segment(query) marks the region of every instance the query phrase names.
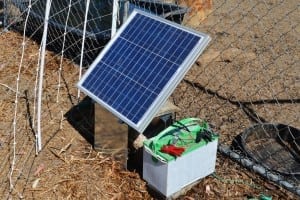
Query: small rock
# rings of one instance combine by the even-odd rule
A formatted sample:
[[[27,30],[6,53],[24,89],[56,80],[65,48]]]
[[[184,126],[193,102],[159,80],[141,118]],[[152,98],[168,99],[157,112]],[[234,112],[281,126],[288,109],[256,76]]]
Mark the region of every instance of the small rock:
[[[135,149],[139,149],[139,148],[143,147],[143,142],[148,139],[142,134],[140,134],[133,143],[133,145]]]
[[[33,182],[32,187],[33,189],[37,188],[38,184],[39,184],[40,178],[37,179]]]
[[[211,62],[220,61],[221,61],[220,58],[220,51],[218,51],[211,49],[209,49],[203,53],[200,57],[197,62],[201,63],[201,65],[205,66],[211,63]]]

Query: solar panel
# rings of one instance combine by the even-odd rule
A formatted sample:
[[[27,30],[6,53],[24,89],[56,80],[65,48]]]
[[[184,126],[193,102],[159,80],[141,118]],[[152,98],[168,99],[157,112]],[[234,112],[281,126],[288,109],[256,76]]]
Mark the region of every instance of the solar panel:
[[[141,11],[135,10],[121,27],[113,38],[106,46],[92,64],[79,82],[77,87],[97,102],[106,108],[127,124],[138,131],[143,132],[160,108],[170,95],[203,50],[207,45],[210,39],[207,35],[184,27],[154,15]]]

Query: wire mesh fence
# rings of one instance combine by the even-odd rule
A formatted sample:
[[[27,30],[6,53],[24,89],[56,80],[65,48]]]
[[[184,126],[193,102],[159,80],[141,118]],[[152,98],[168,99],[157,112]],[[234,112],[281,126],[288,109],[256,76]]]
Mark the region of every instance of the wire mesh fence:
[[[133,9],[141,9],[208,34],[213,38],[207,49],[201,56],[172,95],[172,100],[182,110],[177,114],[178,118],[189,117],[199,117],[209,122],[215,131],[221,135],[219,151],[237,161],[251,171],[259,174],[300,196],[299,165],[300,92],[299,37],[300,28],[299,3],[295,0],[288,1],[278,0],[259,1],[233,0],[171,1],[131,0],[118,2],[117,18],[113,18],[113,1],[51,0],[46,44],[47,50],[45,57],[41,55],[41,43],[43,34],[47,1],[33,0],[0,0],[0,19],[5,28],[1,30],[0,37],[4,40],[15,41],[13,51],[9,52],[5,42],[1,42],[0,68],[1,112],[1,175],[6,178],[1,179],[1,194],[23,196],[35,156],[36,128],[38,119],[42,122],[43,141],[45,145],[58,133],[70,128],[64,118],[64,114],[78,103],[78,92],[75,85],[83,72],[111,38],[113,19],[118,28]],[[40,81],[44,82],[42,97],[42,118],[37,119],[38,85]],[[44,80],[39,79],[41,58],[45,60]],[[11,31],[18,31],[19,35],[7,35]],[[257,130],[252,127],[261,128]]]

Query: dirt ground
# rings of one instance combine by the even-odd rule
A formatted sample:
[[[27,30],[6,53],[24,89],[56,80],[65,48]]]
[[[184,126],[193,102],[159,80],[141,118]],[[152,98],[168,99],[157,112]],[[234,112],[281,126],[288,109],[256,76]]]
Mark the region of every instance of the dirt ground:
[[[68,59],[64,59],[50,51],[46,52],[42,121],[42,132],[43,150],[36,156],[35,151],[35,134],[36,118],[34,114],[36,109],[35,92],[39,45],[27,38],[23,41],[22,34],[11,31],[6,32],[0,31],[0,144],[0,194],[3,198],[50,199],[158,199],[148,188],[146,183],[138,173],[124,170],[124,162],[118,161],[121,149],[112,149],[113,156],[108,155],[107,151],[97,152],[92,148],[93,138],[91,127],[93,123],[93,113],[78,110],[83,107],[89,111],[91,104],[83,102],[78,106],[76,82],[78,81],[79,71],[78,66]],[[242,108],[231,102],[255,102],[261,100],[277,100],[275,104],[269,103],[252,103],[251,107],[255,112],[256,117],[271,122],[285,123],[300,128],[300,107],[299,102],[293,100],[300,98],[299,65],[299,34],[300,30],[299,7],[296,0],[284,4],[280,1],[271,0],[265,4],[258,1],[241,1],[237,4],[233,1],[216,1],[212,14],[200,24],[194,24],[193,27],[212,36],[212,42],[176,89],[171,98],[181,110],[177,115],[178,119],[185,117],[196,116],[208,121],[220,135],[220,143],[230,144],[236,135],[252,124],[253,120],[245,115]],[[218,152],[215,173],[203,179],[190,190],[177,198],[182,200],[205,199],[243,199],[258,198],[262,193],[275,199],[300,199],[299,197],[246,169]],[[103,123],[99,125],[106,134],[121,130],[126,133],[126,126],[116,123],[116,119],[108,113],[103,113]],[[127,144],[119,139],[114,142],[124,149]],[[112,127],[108,119],[115,120]],[[282,99],[291,100],[286,104]],[[16,89],[19,93],[16,99]],[[85,98],[81,93],[81,100]],[[21,44],[25,44],[23,50]],[[71,123],[75,121],[77,126]]]

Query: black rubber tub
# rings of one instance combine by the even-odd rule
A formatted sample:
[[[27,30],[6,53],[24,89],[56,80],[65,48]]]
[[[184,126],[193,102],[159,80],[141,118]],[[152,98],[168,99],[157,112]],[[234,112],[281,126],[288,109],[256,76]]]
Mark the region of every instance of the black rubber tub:
[[[263,166],[267,169],[280,173],[280,174],[292,176],[298,179],[300,178],[300,130],[289,125],[279,124],[266,123],[262,124],[257,124],[247,129],[235,138],[233,142],[232,146],[235,150],[237,149],[241,150],[244,154]]]

